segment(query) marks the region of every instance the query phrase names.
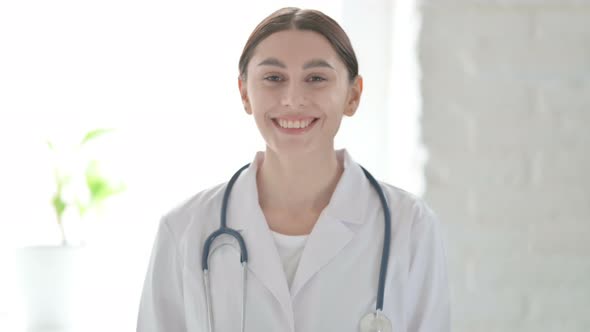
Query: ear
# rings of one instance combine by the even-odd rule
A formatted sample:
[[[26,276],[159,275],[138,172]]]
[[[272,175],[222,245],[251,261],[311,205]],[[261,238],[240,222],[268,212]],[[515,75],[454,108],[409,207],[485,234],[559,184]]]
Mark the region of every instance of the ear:
[[[354,115],[359,105],[362,93],[363,87],[363,78],[359,75],[358,75],[351,84],[349,88],[349,93],[344,114],[345,115],[350,116]]]
[[[248,96],[247,91],[246,85],[247,85],[245,80],[244,79],[243,81],[241,77],[238,77],[238,86],[243,105],[246,112],[246,113],[251,115],[252,113]]]

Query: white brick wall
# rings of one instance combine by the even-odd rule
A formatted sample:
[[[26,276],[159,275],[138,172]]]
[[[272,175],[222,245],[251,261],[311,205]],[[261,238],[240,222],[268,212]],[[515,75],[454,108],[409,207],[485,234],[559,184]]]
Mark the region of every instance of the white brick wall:
[[[435,0],[422,2],[419,6],[422,22],[419,46],[423,99],[422,136],[428,151],[426,198],[447,226],[454,332],[532,331],[589,332],[590,326],[590,1],[478,0]]]

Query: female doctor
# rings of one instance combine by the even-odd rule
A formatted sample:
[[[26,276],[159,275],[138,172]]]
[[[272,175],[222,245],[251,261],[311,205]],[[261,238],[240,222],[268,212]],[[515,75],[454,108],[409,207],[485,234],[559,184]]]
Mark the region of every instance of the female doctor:
[[[444,243],[439,221],[423,201],[396,187],[375,181],[345,150],[334,150],[334,139],[344,115],[353,116],[358,107],[363,87],[354,51],[346,34],[334,20],[319,11],[282,8],[263,20],[252,33],[240,57],[238,85],[245,112],[253,117],[266,143],[266,150],[256,154],[252,162],[228,182],[201,192],[167,214],[161,221],[153,249],[141,299],[137,332],[221,331],[278,332],[363,331],[450,332],[449,297]]]

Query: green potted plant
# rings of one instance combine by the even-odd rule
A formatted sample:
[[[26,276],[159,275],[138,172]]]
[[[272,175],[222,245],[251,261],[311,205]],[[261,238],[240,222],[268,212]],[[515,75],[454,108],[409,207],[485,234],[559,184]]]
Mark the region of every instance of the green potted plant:
[[[60,231],[62,245],[68,245],[69,241],[64,228],[64,214],[67,209],[75,208],[81,220],[87,213],[99,208],[105,200],[123,191],[125,187],[120,183],[115,183],[102,174],[99,161],[95,159],[85,160],[84,165],[83,181],[85,185],[85,193],[76,193],[71,197],[67,197],[66,188],[74,182],[77,174],[80,178],[78,170],[72,170],[67,167],[62,167],[56,166],[54,170],[54,175],[56,190],[52,198],[52,204]],[[74,150],[81,153],[85,146],[103,135],[113,130],[109,129],[96,129],[86,133],[84,137]],[[49,148],[54,152],[58,153],[54,145],[51,141],[47,141]]]
[[[51,202],[61,236],[60,244],[51,246],[33,246],[20,249],[17,255],[19,282],[21,287],[27,328],[31,330],[65,330],[75,328],[80,315],[78,302],[83,291],[84,267],[84,243],[71,241],[67,227],[86,218],[88,214],[96,212],[104,201],[124,190],[124,186],[109,179],[104,175],[98,160],[89,154],[89,144],[113,130],[107,129],[96,129],[86,133],[80,142],[66,153],[49,141],[47,143],[55,158],[54,172],[55,190]]]

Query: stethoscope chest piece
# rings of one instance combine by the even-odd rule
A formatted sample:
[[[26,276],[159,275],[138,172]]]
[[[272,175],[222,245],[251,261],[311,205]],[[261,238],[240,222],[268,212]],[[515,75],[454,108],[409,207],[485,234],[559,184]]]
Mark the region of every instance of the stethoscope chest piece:
[[[360,332],[392,332],[392,325],[390,320],[380,311],[372,312],[367,314],[361,319],[360,324]]]

